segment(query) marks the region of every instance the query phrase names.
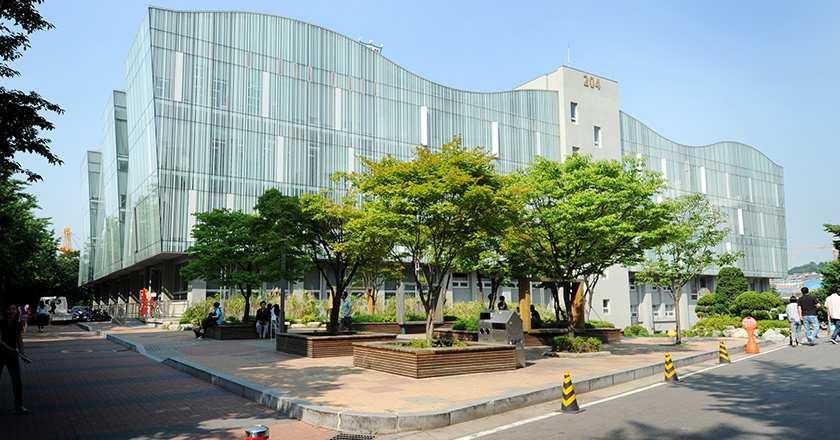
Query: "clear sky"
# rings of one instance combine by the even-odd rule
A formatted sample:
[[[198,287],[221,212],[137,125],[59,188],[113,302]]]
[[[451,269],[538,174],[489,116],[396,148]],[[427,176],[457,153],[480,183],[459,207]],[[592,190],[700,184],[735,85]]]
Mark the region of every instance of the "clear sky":
[[[754,147],[784,168],[788,247],[831,246],[831,235],[823,231],[822,223],[840,224],[840,202],[834,177],[840,166],[837,131],[840,99],[840,1],[598,1],[392,1],[158,0],[153,5],[180,10],[241,10],[279,15],[313,23],[352,38],[384,45],[383,55],[415,74],[449,87],[484,92],[508,90],[570,62],[571,66],[619,82],[619,108],[669,139],[685,145],[700,146],[720,141],[738,141]],[[25,165],[44,176],[44,181],[30,187],[42,206],[41,216],[51,218],[58,237],[65,226],[76,234],[74,247],[80,246],[82,229],[80,167],[86,150],[100,149],[101,120],[111,89],[125,89],[124,62],[150,0],[47,0],[38,10],[57,28],[33,35],[32,46],[14,66],[23,76],[4,85],[38,92],[67,111],[62,116],[48,115],[57,128],[46,135],[53,140],[52,149],[65,163],[57,168],[38,157],[19,157]],[[830,260],[831,249],[790,249],[789,266]]]

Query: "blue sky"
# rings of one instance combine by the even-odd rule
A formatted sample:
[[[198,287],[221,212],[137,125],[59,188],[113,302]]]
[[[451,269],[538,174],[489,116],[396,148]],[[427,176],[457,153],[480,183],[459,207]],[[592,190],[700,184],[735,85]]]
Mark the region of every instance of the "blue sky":
[[[832,236],[823,231],[822,223],[840,224],[840,202],[832,176],[840,164],[836,132],[840,94],[837,79],[840,68],[840,1],[699,1],[695,2],[647,1],[379,1],[197,1],[157,0],[153,5],[181,10],[241,10],[280,15],[312,23],[356,39],[384,44],[383,55],[416,74],[446,86],[473,91],[505,91],[566,64],[569,47],[572,67],[618,81],[620,108],[669,139],[682,144],[699,146],[726,140],[743,142],[756,148],[784,168],[788,247],[830,246]],[[46,135],[53,140],[52,149],[65,163],[62,167],[49,166],[44,159],[20,157],[25,165],[44,175],[44,181],[29,188],[39,197],[43,217],[51,217],[58,236],[64,227],[70,227],[77,236],[74,246],[80,246],[82,228],[80,166],[86,150],[99,149],[102,113],[111,90],[125,88],[124,61],[150,0],[47,0],[38,10],[57,28],[31,37],[32,47],[14,66],[23,76],[4,84],[26,90],[35,90],[67,111],[61,116],[49,115],[57,129]],[[831,249],[790,249],[789,266],[831,259]]]

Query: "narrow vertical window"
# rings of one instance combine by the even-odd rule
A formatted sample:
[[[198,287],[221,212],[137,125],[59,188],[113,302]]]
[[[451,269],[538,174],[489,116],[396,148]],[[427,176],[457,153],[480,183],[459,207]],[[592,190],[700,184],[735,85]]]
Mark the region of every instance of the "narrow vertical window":
[[[610,315],[610,300],[608,299],[603,299],[602,302],[603,313],[606,315]]]
[[[663,175],[663,177],[667,182],[668,177],[667,176],[667,162],[665,158],[661,158],[660,164],[661,166],[661,171]]]
[[[701,193],[703,194],[707,194],[706,171],[705,167],[700,167],[700,173]]]
[[[428,106],[421,106],[420,125],[420,145],[428,146]]]
[[[184,52],[175,52],[175,71],[173,79],[174,84],[173,95],[173,99],[178,102],[183,102],[183,68]]]
[[[571,121],[573,124],[577,124],[578,120],[578,104],[574,102],[571,102],[570,107],[570,111]]]
[[[741,208],[738,208],[737,212],[738,224],[738,231],[739,235],[744,235],[744,223],[743,212]]]
[[[594,130],[594,143],[596,148],[601,148],[601,128],[595,125]]]
[[[285,138],[282,136],[278,136],[276,144],[277,148],[275,156],[276,164],[276,182],[284,182],[285,174],[284,176],[285,164]]]
[[[261,116],[265,118],[269,118],[270,104],[270,73],[266,71],[262,71],[261,104]]]
[[[336,87],[335,92],[335,121],[334,125],[336,130],[341,131],[342,129],[342,89]]]
[[[491,153],[498,158],[499,156],[499,123],[495,121],[491,123],[491,144],[492,146]]]

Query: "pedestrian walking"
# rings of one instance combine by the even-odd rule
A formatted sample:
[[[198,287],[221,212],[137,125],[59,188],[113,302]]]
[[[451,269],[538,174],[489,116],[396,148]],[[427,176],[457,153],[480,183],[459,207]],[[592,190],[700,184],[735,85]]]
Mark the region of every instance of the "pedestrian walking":
[[[821,306],[814,297],[809,294],[809,289],[806,287],[802,287],[801,290],[802,295],[798,300],[799,311],[805,327],[805,332],[809,345],[814,346],[815,344],[814,338],[815,339],[820,329],[817,315],[817,311]]]
[[[791,329],[792,338],[791,343],[794,348],[801,344],[801,340],[800,336],[803,326],[798,303],[797,297],[793,294],[790,299],[790,303],[786,306],[786,311]]]
[[[836,287],[831,288],[831,295],[826,300],[826,306],[829,322],[834,324],[834,331],[831,336],[830,340],[832,344],[837,344],[838,333],[840,333],[840,295],[839,295]]]
[[[29,304],[25,304],[24,306],[19,308],[20,317],[20,321],[22,325],[24,334],[26,333],[28,326],[28,322],[30,315],[30,308]]]
[[[342,299],[341,306],[341,315],[339,327],[339,331],[345,330],[353,331],[352,318],[352,301],[350,300],[346,291],[343,291],[341,298]]]
[[[2,362],[2,366],[0,366],[0,375],[2,375],[3,367],[7,369],[11,377],[14,398],[15,410],[17,414],[26,414],[30,411],[22,405],[22,384],[21,380],[19,356],[25,355],[25,351],[22,336],[23,329],[18,316],[18,307],[14,304],[10,304],[7,309],[4,318],[0,323],[0,362]]]
[[[44,331],[44,327],[48,324],[49,320],[48,309],[44,301],[39,301],[39,305],[36,309],[36,324],[38,328],[38,332],[41,333]]]

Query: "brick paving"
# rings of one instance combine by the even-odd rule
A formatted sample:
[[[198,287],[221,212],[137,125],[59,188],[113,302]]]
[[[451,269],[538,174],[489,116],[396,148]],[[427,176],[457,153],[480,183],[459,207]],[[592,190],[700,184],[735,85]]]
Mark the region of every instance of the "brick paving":
[[[273,438],[288,438],[306,440],[325,440],[338,433],[308,425],[287,417],[251,401],[224,391],[213,385],[163,365],[151,359],[75,326],[48,326],[45,333],[29,332],[23,336],[27,353],[35,363],[21,366],[25,406],[32,412],[27,415],[15,415],[9,375],[5,370],[0,383],[0,439],[62,440],[67,439],[244,439],[245,428],[258,424],[268,425]],[[189,342],[180,342],[154,348],[162,354]]]

